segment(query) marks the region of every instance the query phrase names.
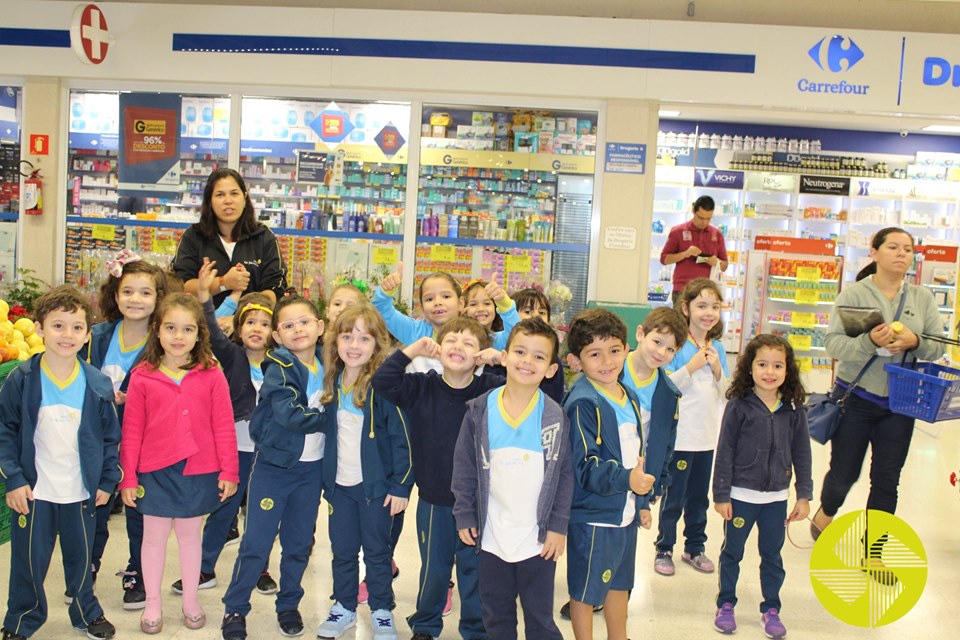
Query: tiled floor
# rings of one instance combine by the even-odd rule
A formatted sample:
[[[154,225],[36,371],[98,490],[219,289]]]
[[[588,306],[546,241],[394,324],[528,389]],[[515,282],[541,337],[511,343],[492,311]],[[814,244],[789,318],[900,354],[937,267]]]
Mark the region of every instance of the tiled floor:
[[[929,640],[958,637],[953,617],[960,592],[960,489],[948,485],[950,471],[960,471],[960,425],[953,422],[918,427],[901,486],[901,499],[898,514],[920,534],[928,553],[929,571],[927,586],[917,606],[899,621],[884,627],[863,630],[838,621],[822,608],[812,590],[808,571],[809,551],[787,545],[783,551],[788,576],[782,593],[784,622],[791,638],[832,639],[868,638],[900,640],[918,638]],[[652,572],[654,532],[642,531],[638,553],[637,584],[630,601],[628,630],[632,638],[686,639],[716,637],[712,628],[717,577],[698,574],[679,562],[676,575],[667,579]],[[137,612],[122,611],[119,578],[107,577],[124,566],[126,542],[122,519],[111,521],[111,538],[97,591],[109,619],[118,626],[118,638],[140,637]],[[327,542],[325,509],[318,523],[318,544],[305,578],[306,597],[300,607],[307,623],[306,638],[311,636],[328,607],[331,587],[329,546]],[[211,619],[207,628],[196,632],[183,628],[173,614],[179,611],[178,597],[169,592],[163,597],[168,615],[164,631],[156,638],[206,640],[219,638],[219,620],[224,610],[219,600],[226,585],[201,592],[201,601]],[[738,638],[763,638],[756,607],[760,598],[756,567],[758,561],[754,547],[742,563]],[[402,573],[397,582],[398,620],[412,611],[416,595],[419,560],[410,517],[396,557]],[[80,637],[72,631],[62,602],[63,572],[56,554],[46,583],[52,604],[50,619],[35,637],[59,639]],[[248,628],[251,639],[280,638],[273,612],[272,598],[255,594]],[[708,554],[716,560],[721,542],[720,518],[711,512]],[[361,605],[359,627],[344,637],[350,640],[371,638],[367,608]],[[814,444],[814,480],[818,485],[825,469],[827,449]],[[230,575],[237,545],[226,549],[216,570],[222,580]],[[558,568],[555,598],[557,609],[566,598],[564,558]],[[864,505],[867,485],[861,481],[850,496],[845,511]],[[177,579],[175,543],[171,539],[165,584]],[[457,600],[442,637],[456,639]],[[0,576],[8,576],[9,552],[0,551]],[[800,544],[811,544],[805,526],[797,526],[795,537]],[[594,638],[606,638],[601,616],[596,617]],[[565,638],[574,638],[569,624],[558,619]],[[411,637],[406,625],[400,619],[401,638]],[[270,566],[277,567],[280,549],[276,547]],[[0,596],[4,597],[7,583],[3,579]]]

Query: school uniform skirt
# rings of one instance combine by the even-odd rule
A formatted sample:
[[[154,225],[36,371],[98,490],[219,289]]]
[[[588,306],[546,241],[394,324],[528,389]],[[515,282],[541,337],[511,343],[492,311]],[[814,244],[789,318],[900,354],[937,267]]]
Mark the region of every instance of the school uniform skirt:
[[[162,469],[138,475],[137,510],[144,515],[173,518],[190,518],[210,514],[220,503],[217,472],[195,475],[184,475],[186,459]]]

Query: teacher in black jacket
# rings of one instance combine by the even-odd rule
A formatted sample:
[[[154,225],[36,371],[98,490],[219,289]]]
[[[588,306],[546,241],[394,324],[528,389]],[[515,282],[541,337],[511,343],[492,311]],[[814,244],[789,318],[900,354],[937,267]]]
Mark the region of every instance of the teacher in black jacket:
[[[239,289],[245,293],[261,292],[274,301],[282,296],[287,286],[286,268],[280,255],[276,237],[269,228],[257,221],[252,203],[242,176],[233,169],[224,167],[214,170],[208,178],[204,191],[199,221],[185,231],[180,241],[172,266],[177,275],[183,279],[185,292],[196,295],[198,283],[197,277],[204,258],[216,263],[216,269],[220,276],[214,280],[210,290],[215,305],[219,305],[230,292]]]

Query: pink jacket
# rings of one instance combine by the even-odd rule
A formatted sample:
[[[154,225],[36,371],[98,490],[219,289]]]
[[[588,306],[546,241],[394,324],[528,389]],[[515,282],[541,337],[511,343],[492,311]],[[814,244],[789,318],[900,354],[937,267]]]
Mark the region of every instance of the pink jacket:
[[[185,475],[219,472],[219,480],[239,482],[239,462],[235,428],[228,386],[222,370],[217,366],[207,369],[195,368],[187,372],[179,385],[146,363],[140,363],[131,373],[123,420],[120,459],[123,475],[119,488],[137,488],[138,482],[137,473],[156,471],[186,459]]]

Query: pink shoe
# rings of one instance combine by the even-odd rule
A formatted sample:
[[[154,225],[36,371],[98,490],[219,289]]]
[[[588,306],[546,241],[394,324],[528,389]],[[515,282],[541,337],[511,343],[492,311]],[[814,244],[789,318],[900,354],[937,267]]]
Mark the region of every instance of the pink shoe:
[[[446,617],[451,613],[452,607],[452,595],[454,584],[452,581],[449,584],[446,602],[442,613],[442,617]]]
[[[357,598],[358,604],[367,604],[369,596],[367,587],[365,579],[360,582],[358,590],[358,596]]]
[[[189,615],[184,612],[183,615],[183,623],[186,628],[194,630],[199,629],[204,627],[206,622],[206,617],[204,612],[200,610],[200,613],[193,615]]]

